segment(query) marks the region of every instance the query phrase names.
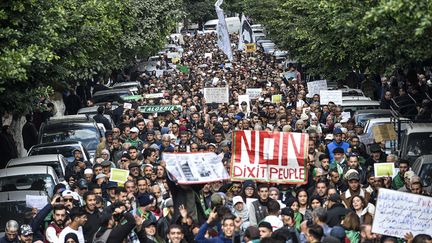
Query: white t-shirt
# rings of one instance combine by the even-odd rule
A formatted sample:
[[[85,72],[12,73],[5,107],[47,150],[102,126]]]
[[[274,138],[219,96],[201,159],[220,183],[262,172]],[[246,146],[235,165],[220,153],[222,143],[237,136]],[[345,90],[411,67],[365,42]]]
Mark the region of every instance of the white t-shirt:
[[[273,229],[273,231],[274,231],[283,227],[283,223],[281,219],[278,218],[280,217],[273,215],[269,215],[265,217],[262,221],[266,221],[266,222],[270,223]]]
[[[79,243],[85,243],[85,241],[82,228],[81,225],[78,229],[78,231],[77,231],[73,229],[68,226],[69,227],[64,228],[60,234],[59,237],[59,242],[63,243],[65,240],[65,236],[69,233],[75,233],[78,237],[78,239]]]

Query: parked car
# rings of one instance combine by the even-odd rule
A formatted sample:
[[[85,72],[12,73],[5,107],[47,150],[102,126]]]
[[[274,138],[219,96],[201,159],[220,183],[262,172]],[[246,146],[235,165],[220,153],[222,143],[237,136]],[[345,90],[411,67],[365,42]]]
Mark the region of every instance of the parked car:
[[[64,180],[66,166],[67,166],[68,162],[64,157],[63,155],[59,154],[47,154],[45,155],[41,155],[29,156],[20,158],[12,159],[7,163],[6,168],[17,167],[28,167],[34,165],[46,165],[52,167],[55,171],[60,181]],[[25,169],[27,168],[22,168]]]
[[[113,84],[112,89],[119,89],[130,88],[134,88],[138,89],[142,88],[142,86],[140,82],[136,81],[132,81],[128,82],[120,82]]]
[[[423,155],[432,154],[432,123],[413,123],[408,125],[405,133],[403,134],[401,143],[400,152],[399,154],[400,158],[409,160],[412,164],[419,157]]]
[[[20,191],[10,191],[0,192],[0,238],[5,235],[5,229],[6,223],[10,220],[16,220],[20,225],[24,223],[25,215],[30,209],[27,205],[26,201],[27,195],[37,196],[48,196],[46,192],[42,191],[34,190],[22,190]],[[49,198],[47,197],[47,203],[49,203]]]
[[[342,104],[341,106],[343,107],[344,111],[349,111],[353,116],[354,112],[355,112],[359,110],[372,109],[377,109],[380,107],[380,103],[378,101],[372,100],[342,100]]]
[[[98,106],[92,106],[94,107],[89,107],[81,108],[78,112],[77,114],[81,114],[86,115],[92,118],[97,114],[97,112]],[[112,127],[115,127],[115,124],[111,116],[106,114],[104,114],[104,117],[107,118],[110,123]],[[117,105],[113,105],[113,109],[117,108],[119,106]],[[102,128],[105,130],[105,127],[103,126],[99,126]]]
[[[31,147],[26,156],[44,155],[49,154],[61,154],[69,163],[74,161],[73,151],[77,149],[81,151],[84,161],[92,161],[92,158],[87,150],[84,146],[80,141],[61,141],[63,142],[58,142],[46,143],[35,145]]]
[[[123,97],[137,94],[137,92],[133,90],[130,89],[132,88],[123,88],[121,89],[116,89],[104,90],[96,92],[93,96],[93,100],[97,103],[114,102],[122,103],[126,102],[121,98]]]
[[[364,110],[359,110],[354,113],[354,119],[356,124],[362,124],[364,125],[367,120],[375,118],[380,118],[393,117],[393,114],[391,110],[389,109],[368,109]]]
[[[45,191],[48,196],[52,197],[54,188],[59,182],[59,180],[55,171],[51,166],[41,165],[34,165],[30,166],[24,170],[22,167],[16,167],[1,169],[0,172],[0,192],[13,191],[32,190]]]
[[[94,155],[96,148],[100,141],[100,138],[104,136],[104,132],[93,119],[85,115],[74,115],[70,116],[65,116],[57,118],[52,118],[46,122],[41,125],[38,139],[39,143],[57,142],[66,141],[81,141],[85,148],[89,151],[91,156],[95,156]]]
[[[380,125],[389,124],[393,124],[399,122],[393,118],[389,117],[384,117],[386,118],[377,118],[369,119],[365,124],[364,129],[364,133],[369,134],[373,134],[373,127]],[[401,117],[397,119],[401,121],[401,132],[405,130],[406,130],[407,126],[410,121],[410,119],[402,117]],[[397,128],[398,127],[395,127],[395,131]]]
[[[429,155],[423,155],[417,158],[414,163],[412,167],[412,171],[422,179],[423,187],[427,187],[432,185],[432,154],[427,154]]]

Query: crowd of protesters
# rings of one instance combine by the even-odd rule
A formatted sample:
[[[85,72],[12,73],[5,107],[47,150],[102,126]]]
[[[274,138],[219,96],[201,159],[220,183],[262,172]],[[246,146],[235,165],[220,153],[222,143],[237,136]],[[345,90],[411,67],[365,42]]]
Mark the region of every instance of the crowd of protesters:
[[[185,49],[179,62],[189,70],[183,72],[175,70],[157,77],[155,72],[121,77],[127,80],[139,80],[143,85],[142,94],[163,93],[163,98],[138,100],[132,104],[132,109],[125,109],[122,105],[111,111],[110,103],[100,106],[96,119],[107,127],[106,137],[100,140],[93,165],[84,160],[80,150],[73,151],[75,160],[66,167],[66,183],[57,185],[51,202],[38,212],[34,211],[22,226],[13,220],[6,223],[6,236],[0,242],[68,242],[140,242],[144,243],[181,242],[341,242],[432,242],[431,235],[408,235],[403,239],[371,233],[378,189],[385,188],[429,196],[431,189],[423,187],[421,178],[410,170],[410,163],[384,151],[380,140],[370,146],[363,145],[359,138],[363,131],[363,125],[342,117],[343,108],[334,104],[320,105],[318,93],[306,99],[307,86],[296,66],[291,64],[286,67],[270,54],[265,54],[259,50],[255,53],[235,52],[233,61],[229,62],[217,47],[215,34],[186,36],[171,40]],[[299,185],[257,183],[251,180],[241,182],[221,181],[197,185],[181,185],[167,172],[163,158],[163,152],[212,152],[223,155],[223,164],[230,169],[232,134],[236,130],[259,130],[308,133],[307,184]],[[206,104],[202,91],[203,87],[220,87],[229,86],[230,102],[226,104]],[[74,114],[81,105],[95,105],[87,93],[78,91],[78,95],[72,92],[66,105],[67,114]],[[400,170],[395,177],[374,177],[373,164],[381,162],[394,162]],[[182,109],[158,114],[141,113],[137,106],[150,105],[179,105]],[[246,103],[238,104],[238,96],[245,93],[246,88],[262,88],[261,98],[250,101],[249,112]],[[129,170],[128,180],[122,185],[109,180],[112,167]],[[159,64],[158,69],[172,69],[166,54]],[[105,121],[102,114],[109,114],[115,122],[115,128]],[[282,94],[281,103],[271,103],[271,95]],[[383,81],[383,107],[388,94]],[[236,36],[232,36],[232,43],[237,43]],[[417,84],[422,85],[425,80],[419,79]],[[205,53],[213,54],[205,59]],[[405,80],[395,80],[402,84]]]

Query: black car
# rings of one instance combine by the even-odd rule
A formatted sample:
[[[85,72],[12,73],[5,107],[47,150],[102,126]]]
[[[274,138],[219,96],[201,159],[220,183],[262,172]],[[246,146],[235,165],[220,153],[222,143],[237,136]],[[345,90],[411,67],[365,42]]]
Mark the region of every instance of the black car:
[[[105,134],[99,127],[97,123],[91,118],[85,115],[72,115],[70,116],[65,116],[57,118],[52,118],[46,122],[42,124],[40,128],[38,140],[39,144],[52,142],[73,141],[80,141],[93,157],[100,140]]]
[[[123,103],[126,101],[122,98],[124,97],[136,94],[134,90],[130,88],[123,88],[121,89],[114,89],[99,91],[94,94],[93,97],[94,102],[97,103],[114,102]]]

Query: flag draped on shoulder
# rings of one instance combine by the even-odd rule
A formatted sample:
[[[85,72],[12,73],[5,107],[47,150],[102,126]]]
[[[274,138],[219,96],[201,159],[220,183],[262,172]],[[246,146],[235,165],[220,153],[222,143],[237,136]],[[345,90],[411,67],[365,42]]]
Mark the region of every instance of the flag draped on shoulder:
[[[233,60],[233,56],[231,48],[228,30],[224,14],[223,9],[220,8],[220,6],[223,2],[223,0],[217,0],[215,4],[215,7],[218,18],[217,31],[218,40],[217,41],[218,47],[227,55],[229,60],[231,61]]]
[[[241,26],[239,35],[239,39],[238,50],[244,50],[245,46],[245,44],[254,43],[254,41],[252,29],[244,14],[242,14],[241,21]]]

